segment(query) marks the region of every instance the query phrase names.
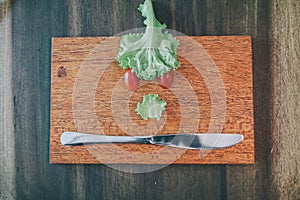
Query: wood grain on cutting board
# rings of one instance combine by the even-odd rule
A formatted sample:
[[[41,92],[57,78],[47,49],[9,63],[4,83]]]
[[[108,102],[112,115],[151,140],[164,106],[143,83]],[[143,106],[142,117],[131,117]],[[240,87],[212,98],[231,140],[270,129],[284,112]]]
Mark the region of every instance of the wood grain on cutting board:
[[[120,68],[114,58],[118,52],[119,38],[115,37],[65,38],[52,38],[52,74],[51,99],[50,163],[130,163],[153,164],[249,164],[254,163],[253,95],[251,38],[247,36],[208,36],[206,37],[179,37],[181,44],[178,50],[179,60],[181,64],[175,77],[174,85],[169,89],[163,89],[158,86],[155,81],[141,82],[141,87],[134,92],[128,92],[122,84],[122,80],[125,70]],[[220,130],[225,133],[239,133],[244,135],[244,141],[230,148],[208,151],[185,150],[151,145],[123,144],[92,145],[86,146],[63,146],[60,142],[60,136],[63,131],[80,131],[110,135],[132,135],[167,134],[181,132],[211,132],[215,130]],[[134,111],[136,104],[142,100],[143,95],[157,92],[167,103],[167,108],[161,120],[143,121]],[[61,67],[65,68],[65,73],[60,74]],[[216,115],[216,111],[222,111],[220,116]]]

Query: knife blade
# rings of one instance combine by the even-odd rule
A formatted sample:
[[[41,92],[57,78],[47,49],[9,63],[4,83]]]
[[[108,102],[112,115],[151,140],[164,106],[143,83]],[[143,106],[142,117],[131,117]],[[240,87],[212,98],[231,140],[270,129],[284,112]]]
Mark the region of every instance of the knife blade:
[[[64,132],[61,136],[61,143],[64,145],[69,145],[73,146],[77,145],[98,144],[121,143],[149,144],[189,149],[199,150],[203,149],[210,150],[222,148],[226,148],[237,144],[243,140],[243,135],[239,134],[217,133],[208,133],[174,134],[161,135],[149,136],[111,136],[95,134],[74,132]]]

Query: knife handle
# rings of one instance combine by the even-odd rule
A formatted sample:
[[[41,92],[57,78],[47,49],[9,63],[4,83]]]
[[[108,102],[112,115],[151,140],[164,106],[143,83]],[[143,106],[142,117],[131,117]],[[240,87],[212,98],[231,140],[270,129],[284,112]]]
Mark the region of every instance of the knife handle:
[[[100,144],[119,143],[132,143],[145,144],[149,144],[150,137],[136,136],[109,136],[96,134],[92,134],[75,132],[64,132],[61,136],[61,143],[64,145],[70,145],[74,146],[74,145],[95,144]]]

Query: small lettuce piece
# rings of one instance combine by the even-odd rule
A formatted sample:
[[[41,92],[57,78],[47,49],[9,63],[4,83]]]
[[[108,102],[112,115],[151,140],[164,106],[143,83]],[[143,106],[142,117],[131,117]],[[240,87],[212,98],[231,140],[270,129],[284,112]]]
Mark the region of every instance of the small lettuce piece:
[[[159,121],[162,114],[162,113],[166,108],[166,101],[162,100],[157,94],[148,94],[143,97],[143,102],[137,104],[137,108],[135,109],[136,113],[140,115],[144,120],[147,120],[149,118],[155,118]]]
[[[172,34],[165,31],[166,25],[161,23],[156,19],[153,8],[151,0],[145,0],[144,4],[140,4],[138,9],[146,19],[144,23],[146,27],[145,33],[140,33],[134,34],[130,33],[126,35],[124,35],[121,39],[119,52],[116,59],[121,67],[125,69],[130,68],[132,72],[135,72],[138,78],[145,80],[152,80],[163,75],[172,69],[176,70],[179,67],[180,63],[177,58],[177,49],[179,42]]]

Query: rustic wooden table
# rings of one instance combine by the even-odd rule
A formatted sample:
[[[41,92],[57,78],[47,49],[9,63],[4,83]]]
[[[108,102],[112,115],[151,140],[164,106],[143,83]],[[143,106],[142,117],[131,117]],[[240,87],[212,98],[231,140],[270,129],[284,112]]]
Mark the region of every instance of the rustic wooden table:
[[[142,18],[135,7],[143,0],[65,0],[0,0],[0,7],[0,169],[0,199],[179,199],[300,199],[300,193],[300,139],[299,135],[300,101],[299,93],[300,89],[300,56],[299,52],[300,40],[300,0],[229,0],[225,1],[211,0],[154,0],[154,6],[159,20],[166,23],[170,29],[174,29],[187,35],[252,35],[253,43],[254,112],[255,116],[255,149],[256,153],[254,165],[170,165],[160,170],[148,173],[136,174],[114,170],[104,165],[49,165],[49,149],[51,37],[66,36],[110,36],[126,30],[142,26]],[[142,168],[148,166],[134,166]]]

